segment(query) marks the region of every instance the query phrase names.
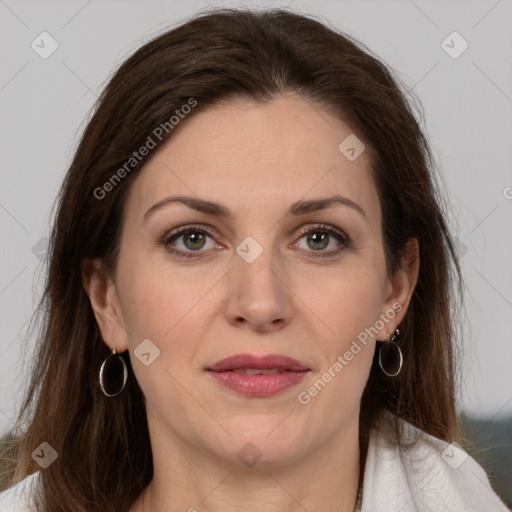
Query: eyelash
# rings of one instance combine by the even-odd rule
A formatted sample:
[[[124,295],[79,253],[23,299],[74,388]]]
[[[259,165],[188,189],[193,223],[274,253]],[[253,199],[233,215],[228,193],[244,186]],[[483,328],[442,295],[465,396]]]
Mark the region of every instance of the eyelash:
[[[167,250],[178,257],[187,258],[198,258],[205,257],[204,252],[200,250],[196,251],[183,251],[170,248],[170,242],[174,239],[179,238],[179,236],[188,233],[199,233],[206,234],[213,238],[214,234],[206,225],[195,225],[193,224],[180,227],[166,233],[161,240],[161,244],[165,246]],[[342,246],[340,249],[328,251],[306,251],[309,252],[318,252],[315,256],[308,257],[332,257],[337,255],[342,251],[351,247],[351,241],[343,232],[339,231],[331,226],[323,224],[319,224],[312,227],[309,227],[301,231],[299,240],[309,233],[323,233],[333,237],[340,242]]]

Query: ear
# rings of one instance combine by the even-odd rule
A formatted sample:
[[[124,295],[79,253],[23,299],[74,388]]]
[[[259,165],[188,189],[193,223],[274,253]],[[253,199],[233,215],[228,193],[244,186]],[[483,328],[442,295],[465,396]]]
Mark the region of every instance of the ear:
[[[86,292],[89,297],[93,311],[104,341],[112,349],[119,353],[123,352],[128,349],[127,333],[125,327],[121,309],[119,303],[115,284],[110,278],[106,276],[103,270],[101,261],[98,259],[85,259],[81,265],[82,282]]]
[[[387,333],[393,333],[403,319],[408,307],[418,279],[420,261],[418,240],[414,238],[407,239],[404,255],[402,259],[401,267],[389,278],[387,288],[382,314],[389,320],[386,326],[379,332],[378,339],[383,340],[387,340]]]

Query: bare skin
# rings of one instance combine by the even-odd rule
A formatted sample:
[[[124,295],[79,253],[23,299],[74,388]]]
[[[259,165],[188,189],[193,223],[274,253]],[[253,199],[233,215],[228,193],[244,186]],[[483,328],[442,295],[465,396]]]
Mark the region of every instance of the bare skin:
[[[118,266],[115,275],[104,279],[95,264],[84,265],[83,277],[105,344],[119,352],[128,350],[135,374],[145,396],[154,465],[154,477],[130,512],[220,511],[313,512],[348,512],[354,510],[359,475],[359,413],[361,396],[369,374],[376,340],[384,340],[401,323],[416,283],[419,263],[417,244],[410,242],[401,272],[387,275],[381,230],[381,212],[376,189],[370,176],[368,151],[350,162],[337,148],[352,131],[350,126],[310,102],[289,94],[262,105],[244,101],[212,107],[190,118],[151,159],[135,179],[127,199]],[[206,368],[222,358],[238,353],[287,355],[307,365],[311,370],[300,384],[269,397],[245,397],[216,383]],[[396,313],[306,405],[298,401],[298,394],[311,388],[364,331],[393,309]],[[231,218],[200,212],[178,202],[169,203],[143,217],[152,206],[167,197],[180,195],[220,203],[233,214]],[[326,198],[336,194],[350,201],[294,216],[288,211],[294,202]],[[160,355],[146,367],[133,353],[146,338],[160,349]],[[236,248],[250,235],[263,250],[250,264],[237,253]],[[250,468],[236,454],[250,442],[262,457]],[[194,223],[189,232],[160,243],[166,232]],[[319,224],[336,229],[343,237],[325,233]],[[210,234],[196,231],[203,226],[211,228]]]

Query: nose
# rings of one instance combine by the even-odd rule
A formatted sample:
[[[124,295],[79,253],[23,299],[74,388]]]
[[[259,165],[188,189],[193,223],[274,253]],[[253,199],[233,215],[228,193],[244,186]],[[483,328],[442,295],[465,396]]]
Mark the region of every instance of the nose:
[[[230,273],[228,297],[226,311],[227,319],[229,323],[239,328],[245,328],[260,332],[270,332],[281,329],[291,321],[293,308],[292,301],[293,293],[286,283],[286,277],[284,269],[277,265],[277,261],[272,261],[272,256],[269,251],[264,251],[250,264],[236,254],[234,267]]]

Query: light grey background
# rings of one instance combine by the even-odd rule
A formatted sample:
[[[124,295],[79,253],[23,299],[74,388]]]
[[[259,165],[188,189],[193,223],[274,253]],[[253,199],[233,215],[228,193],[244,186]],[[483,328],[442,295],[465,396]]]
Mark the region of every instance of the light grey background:
[[[330,24],[360,39],[379,55],[420,98],[425,112],[426,127],[447,188],[457,232],[468,294],[464,324],[464,382],[460,407],[474,416],[512,415],[512,1],[433,1],[419,0],[373,1],[233,2],[229,3],[173,1],[38,1],[0,0],[0,81],[1,143],[0,231],[3,239],[0,255],[0,433],[9,427],[28,375],[23,371],[22,340],[42,284],[42,265],[32,248],[48,234],[51,207],[84,125],[84,119],[111,73],[126,57],[150,38],[195,12],[209,7],[286,6],[327,19]],[[48,59],[42,59],[30,45],[45,30],[58,42],[58,48]],[[453,58],[441,47],[444,40],[456,30],[470,46],[457,58]],[[450,38],[444,44],[460,50],[462,40]]]

